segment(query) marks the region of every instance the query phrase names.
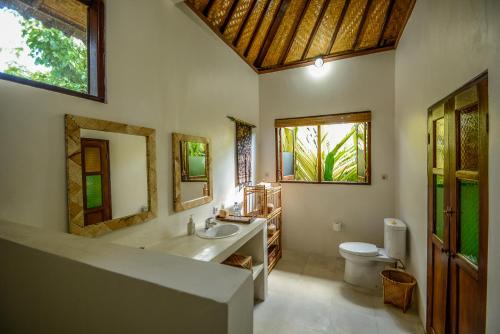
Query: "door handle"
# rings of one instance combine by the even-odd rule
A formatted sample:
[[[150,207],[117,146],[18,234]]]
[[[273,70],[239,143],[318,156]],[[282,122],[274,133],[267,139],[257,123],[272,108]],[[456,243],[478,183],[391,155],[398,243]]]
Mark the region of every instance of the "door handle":
[[[447,216],[451,216],[454,212],[451,208],[452,207],[448,207],[443,211]]]

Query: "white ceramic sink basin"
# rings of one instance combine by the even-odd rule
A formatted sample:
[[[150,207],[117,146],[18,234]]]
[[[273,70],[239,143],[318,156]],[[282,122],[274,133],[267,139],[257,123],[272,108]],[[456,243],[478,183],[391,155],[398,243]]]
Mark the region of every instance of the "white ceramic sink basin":
[[[209,230],[202,229],[197,231],[197,235],[202,238],[209,239],[217,239],[224,238],[236,235],[239,232],[240,228],[238,225],[234,224],[220,224],[215,226],[208,229]]]

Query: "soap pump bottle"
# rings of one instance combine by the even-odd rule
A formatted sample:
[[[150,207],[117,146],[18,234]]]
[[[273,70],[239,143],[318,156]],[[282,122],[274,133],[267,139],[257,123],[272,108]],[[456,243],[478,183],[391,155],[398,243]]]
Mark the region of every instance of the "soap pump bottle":
[[[194,235],[195,233],[195,223],[194,223],[192,215],[190,215],[189,221],[187,225],[187,234],[190,235]]]

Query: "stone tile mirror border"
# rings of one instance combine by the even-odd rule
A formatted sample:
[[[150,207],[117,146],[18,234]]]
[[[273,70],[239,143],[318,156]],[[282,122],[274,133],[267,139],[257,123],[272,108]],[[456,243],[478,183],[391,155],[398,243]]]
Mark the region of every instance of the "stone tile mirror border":
[[[65,119],[66,163],[68,219],[69,232],[77,235],[89,237],[95,237],[101,235],[129,226],[144,223],[156,217],[157,215],[157,192],[156,169],[156,142],[154,129],[103,120],[89,118],[66,114]],[[84,221],[83,194],[82,163],[80,129],[96,130],[100,131],[142,136],[146,137],[147,183],[147,189],[148,211],[109,220],[99,223],[85,226]]]
[[[181,134],[177,133],[173,133],[172,136],[173,174],[174,211],[178,212],[186,210],[209,203],[213,200],[212,168],[211,159],[211,146],[209,138]],[[182,175],[182,159],[181,144],[184,142],[191,142],[204,143],[206,146],[207,179],[208,195],[198,198],[186,201],[182,201],[181,197],[182,193],[181,189]]]

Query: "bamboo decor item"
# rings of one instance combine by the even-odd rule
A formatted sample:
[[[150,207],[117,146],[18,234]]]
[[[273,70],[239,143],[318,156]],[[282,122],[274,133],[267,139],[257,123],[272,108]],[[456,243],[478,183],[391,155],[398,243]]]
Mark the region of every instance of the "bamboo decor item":
[[[268,271],[270,272],[276,265],[282,254],[281,235],[282,237],[282,186],[278,183],[272,183],[267,189],[264,185],[248,186],[244,188],[244,202],[243,212],[244,216],[254,216],[266,219],[268,234]]]

